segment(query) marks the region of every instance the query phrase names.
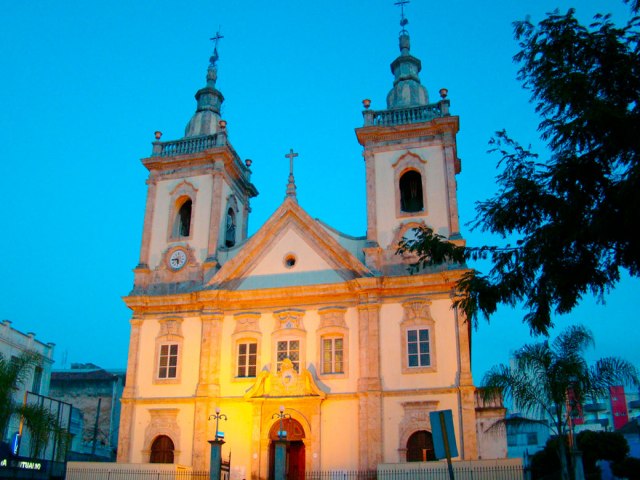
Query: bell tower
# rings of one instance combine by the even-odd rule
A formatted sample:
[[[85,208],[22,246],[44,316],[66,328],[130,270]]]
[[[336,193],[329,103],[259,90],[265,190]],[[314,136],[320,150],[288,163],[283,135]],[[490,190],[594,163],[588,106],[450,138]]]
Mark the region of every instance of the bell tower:
[[[402,12],[399,40],[400,55],[390,64],[394,80],[386,99],[386,110],[372,110],[370,100],[364,100],[364,126],[355,130],[358,140],[364,149],[367,203],[367,235],[366,262],[368,267],[386,274],[406,272],[402,257],[395,254],[401,238],[410,237],[413,227],[425,226],[455,242],[462,242],[459,231],[456,176],[461,170],[461,163],[457,156],[456,135],[459,129],[459,118],[449,113],[449,102],[446,89],[440,89],[440,100],[430,104],[427,90],[420,82],[421,61],[410,53],[410,36],[405,27],[409,23]],[[403,7],[405,2],[397,2]]]
[[[250,180],[250,160],[242,161],[229,141],[226,121],[220,118],[220,107],[225,98],[216,87],[218,54],[216,45],[222,36],[216,33],[214,50],[206,73],[206,85],[196,92],[197,109],[186,126],[184,138],[172,141],[161,141],[162,132],[156,132],[151,155],[141,161],[149,171],[147,197],[139,265],[135,269],[134,294],[161,294],[188,291],[201,285],[218,270],[222,257],[232,255],[234,248],[246,239],[250,201],[258,192]]]

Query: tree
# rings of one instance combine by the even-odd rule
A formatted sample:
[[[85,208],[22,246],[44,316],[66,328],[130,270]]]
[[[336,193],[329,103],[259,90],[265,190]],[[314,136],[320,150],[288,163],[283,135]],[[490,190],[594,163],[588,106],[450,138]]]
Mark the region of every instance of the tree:
[[[14,415],[21,417],[30,434],[30,453],[32,457],[37,457],[46,447],[52,433],[60,428],[56,418],[47,407],[40,405],[23,404],[21,400],[15,398],[15,391],[24,385],[32,373],[32,369],[40,364],[40,356],[33,352],[26,352],[7,360],[0,352],[0,442],[4,437],[9,424]]]
[[[16,389],[24,384],[28,380],[32,368],[38,365],[39,360],[37,355],[31,352],[27,352],[7,360],[0,352],[0,439],[3,438],[12,416],[18,412],[20,408],[20,403],[16,402],[14,395]]]
[[[624,465],[630,447],[622,434],[615,432],[609,432],[585,430],[576,435],[576,443],[582,455],[585,477],[589,479],[601,478],[601,469],[595,464],[600,460],[612,461],[612,465]],[[558,437],[550,437],[546,443],[543,449],[531,456],[531,472],[534,479],[543,479],[560,478],[561,465],[558,455]],[[568,448],[568,443],[564,437],[565,450]],[[570,461],[568,455],[566,461]]]
[[[566,14],[552,12],[536,26],[527,20],[515,22],[515,36],[521,50],[514,58],[520,65],[518,78],[531,93],[535,108],[541,117],[539,130],[551,153],[546,160],[524,148],[502,131],[492,139],[492,151],[500,155],[497,193],[492,198],[478,203],[472,228],[499,235],[503,240],[515,239],[515,243],[499,246],[457,247],[426,228],[416,239],[402,242],[399,251],[417,254],[417,268],[444,262],[464,262],[470,259],[490,259],[492,266],[487,275],[471,270],[458,284],[462,296],[456,303],[475,324],[480,313],[488,319],[501,303],[512,306],[522,302],[526,310],[524,320],[535,334],[547,334],[554,314],[569,313],[587,293],[601,299],[620,279],[620,270],[626,270],[633,276],[640,276],[640,247],[635,230],[640,221],[640,97],[640,17],[633,17],[622,27],[616,26],[608,15],[598,15],[589,27],[580,24],[571,8]],[[633,1],[632,12],[637,14],[640,2]]]
[[[616,384],[640,385],[638,373],[633,365],[622,359],[610,357],[601,359],[590,367],[583,356],[586,348],[594,345],[594,340],[590,331],[583,326],[571,326],[564,331],[552,342],[543,342],[525,345],[515,353],[511,366],[503,364],[492,367],[484,377],[481,395],[487,400],[496,400],[502,395],[507,401],[512,401],[514,408],[526,416],[514,419],[506,418],[501,424],[529,424],[548,425],[554,435],[563,440],[569,432],[569,423],[570,413],[567,408],[569,396],[581,405],[587,399],[595,399],[605,397],[608,392],[608,387]],[[558,441],[558,454],[562,468],[562,478],[569,480],[565,441]]]

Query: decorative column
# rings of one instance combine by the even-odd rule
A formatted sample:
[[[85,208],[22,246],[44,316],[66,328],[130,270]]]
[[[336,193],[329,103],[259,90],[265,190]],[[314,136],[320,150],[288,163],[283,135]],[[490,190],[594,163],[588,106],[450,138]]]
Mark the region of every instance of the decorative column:
[[[140,331],[143,320],[134,314],[130,321],[131,327],[125,386],[123,392],[121,402],[120,429],[119,429],[117,462],[131,462],[131,438],[133,431],[134,423],[133,419],[136,393],[137,369],[139,353],[140,335]]]
[[[219,379],[221,334],[224,315],[221,311],[213,309],[204,309],[201,315],[201,336],[199,380],[196,392],[194,419],[193,467],[198,470],[206,469],[207,418],[209,417],[212,399],[219,397],[220,391]]]
[[[221,160],[216,160],[213,174],[212,175],[212,183],[209,232],[208,247],[208,254],[205,263],[209,266],[217,266],[217,253],[219,238],[222,209],[223,172],[225,163]]]
[[[365,149],[363,155],[365,162],[366,188],[367,214],[367,240],[376,244],[378,243],[377,232],[377,213],[375,179],[375,155],[369,150]]]
[[[144,268],[148,269],[149,257],[149,251],[151,239],[153,217],[156,200],[157,180],[151,176],[146,182],[148,186],[144,219],[143,232],[139,264],[136,268]]]
[[[459,395],[461,422],[462,439],[461,444],[461,456],[465,459],[478,459],[478,447],[477,442],[476,419],[475,389],[471,372],[470,339],[470,334],[471,324],[467,321],[465,314],[455,307],[454,312],[454,318],[456,322],[456,329],[458,345],[459,375]]]
[[[363,295],[358,306],[359,363],[360,373],[358,382],[359,418],[359,469],[375,469],[378,463],[382,462],[382,450],[383,446],[382,431],[382,400],[379,357],[380,342],[379,331],[379,316],[380,306],[376,298],[372,299],[367,295]]]
[[[443,156],[445,176],[445,184],[447,195],[447,208],[449,220],[449,235],[460,235],[459,219],[457,197],[457,184],[455,176],[460,170],[460,166],[457,157],[455,142],[452,132],[445,132],[443,135]]]

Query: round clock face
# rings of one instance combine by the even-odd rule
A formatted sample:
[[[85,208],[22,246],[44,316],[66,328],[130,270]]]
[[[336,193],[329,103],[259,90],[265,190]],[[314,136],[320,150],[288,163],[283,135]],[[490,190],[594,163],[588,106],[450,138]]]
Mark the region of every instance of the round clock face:
[[[172,269],[177,270],[181,268],[186,264],[187,258],[186,253],[182,250],[179,249],[174,251],[169,258],[169,264]]]

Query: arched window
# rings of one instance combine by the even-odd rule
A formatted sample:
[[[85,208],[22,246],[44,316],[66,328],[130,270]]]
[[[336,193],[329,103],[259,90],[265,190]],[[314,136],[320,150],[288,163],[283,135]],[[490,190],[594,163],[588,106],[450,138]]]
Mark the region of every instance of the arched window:
[[[413,433],[409,438],[407,442],[406,458],[407,462],[436,461],[434,449],[432,434],[424,429]]]
[[[180,206],[177,213],[174,223],[173,233],[173,237],[177,238],[182,237],[188,237],[190,234],[191,226],[192,204],[192,200],[187,197]]]
[[[401,176],[399,182],[401,209],[404,212],[418,212],[424,209],[423,201],[422,180],[420,173],[414,170],[409,170]]]
[[[174,445],[172,440],[167,435],[159,435],[153,442],[151,448],[150,463],[165,463],[170,464],[174,462]]]
[[[236,241],[236,224],[235,213],[232,208],[229,208],[227,212],[226,229],[225,240],[225,244],[227,247],[231,247],[235,245]]]

